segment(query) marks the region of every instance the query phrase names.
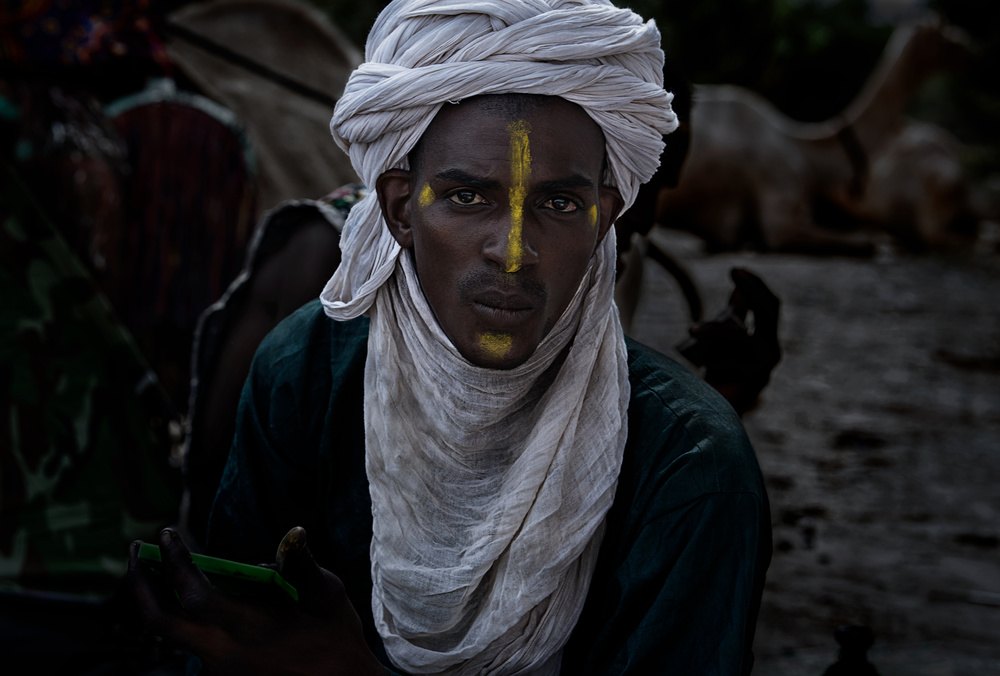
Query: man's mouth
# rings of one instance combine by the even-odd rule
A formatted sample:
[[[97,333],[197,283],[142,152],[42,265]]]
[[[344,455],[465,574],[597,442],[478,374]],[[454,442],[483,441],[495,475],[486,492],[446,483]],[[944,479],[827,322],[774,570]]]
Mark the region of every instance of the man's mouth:
[[[544,284],[532,279],[499,278],[495,273],[481,271],[468,276],[459,282],[459,292],[460,300],[482,319],[491,329],[500,330],[516,328],[535,312],[544,305],[547,295],[547,291]]]
[[[491,290],[474,294],[470,304],[474,312],[486,320],[491,325],[497,328],[510,328],[518,324],[531,314],[534,309],[534,301],[519,294],[510,294],[495,290]]]
[[[534,303],[523,295],[514,293],[508,293],[497,290],[490,290],[475,294],[472,302],[492,308],[511,311],[528,310],[534,308]]]

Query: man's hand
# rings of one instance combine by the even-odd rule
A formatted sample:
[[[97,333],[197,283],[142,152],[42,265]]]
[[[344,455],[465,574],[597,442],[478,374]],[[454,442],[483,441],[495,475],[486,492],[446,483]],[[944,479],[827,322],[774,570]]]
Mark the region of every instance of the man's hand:
[[[133,542],[130,548],[127,582],[142,621],[151,632],[198,656],[211,674],[343,674],[348,675],[387,674],[365,643],[359,618],[347,598],[342,582],[333,574],[317,565],[307,547],[305,530],[294,527],[283,539],[278,549],[275,566],[280,574],[299,591],[299,601],[277,604],[249,601],[227,594],[215,587],[193,563],[188,550],[175,531],[166,529],[159,534],[163,579],[159,580],[138,558],[139,541]]]

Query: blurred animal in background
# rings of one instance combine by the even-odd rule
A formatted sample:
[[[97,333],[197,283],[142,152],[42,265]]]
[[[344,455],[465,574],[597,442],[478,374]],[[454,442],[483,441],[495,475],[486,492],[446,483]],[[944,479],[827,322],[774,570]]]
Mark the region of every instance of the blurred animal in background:
[[[619,256],[615,296],[622,325],[626,332],[631,331],[642,287],[642,279],[646,259],[652,260],[667,271],[677,284],[686,302],[692,324],[689,328],[690,337],[677,347],[680,354],[702,372],[703,377],[729,401],[740,415],[753,409],[781,356],[778,328],[779,300],[759,276],[743,268],[735,268],[730,271],[734,289],[725,308],[710,320],[702,322],[703,304],[696,283],[678,258],[648,236],[656,223],[658,194],[676,187],[683,172],[691,135],[691,86],[669,59],[663,67],[664,86],[675,95],[672,104],[680,123],[678,129],[664,138],[665,147],[659,168],[653,178],[641,187],[635,202],[616,222],[615,226]]]
[[[267,212],[257,228],[246,254],[244,269],[220,298],[206,309],[199,320],[192,354],[192,388],[183,453],[185,486],[181,510],[181,527],[187,540],[201,548],[212,503],[225,466],[236,425],[237,404],[258,344],[282,319],[307,302],[317,297],[340,263],[340,233],[351,206],[368,193],[363,186],[352,184],[340,188],[320,200],[290,200]]]
[[[961,160],[961,144],[955,136],[941,126],[926,122],[909,121],[882,146],[871,161],[868,182],[861,198],[843,205],[846,213],[869,229],[887,232],[903,247],[916,251],[928,249],[936,250],[961,248],[970,244],[977,234],[980,219],[983,215],[975,204],[970,183]]]
[[[352,70],[361,62],[361,53],[326,16],[302,0],[217,0],[188,3],[171,13],[165,22],[166,50],[179,72],[203,95],[233,111],[247,131],[257,157],[261,211],[266,211],[289,199],[319,199],[333,187],[358,181],[348,158],[330,139],[329,123],[333,108]]]
[[[941,138],[914,141],[922,127],[907,127],[904,107],[934,72],[961,67],[971,53],[965,36],[955,29],[933,21],[902,26],[894,31],[878,65],[860,93],[841,115],[822,123],[803,123],[790,120],[762,97],[746,89],[728,85],[698,87],[695,91],[690,152],[676,188],[659,190],[656,215],[659,226],[690,231],[704,240],[709,250],[733,250],[751,246],[764,250],[818,254],[869,255],[874,252],[872,233],[844,230],[845,226],[866,226],[903,234],[903,238],[937,245],[946,237],[940,232],[959,224],[959,231],[968,228],[961,204],[942,206],[939,202],[960,200],[961,175],[933,176],[933,162],[940,156]],[[935,215],[918,222],[900,222],[901,208],[886,209],[883,205],[911,199],[910,213],[931,206]],[[912,187],[921,183],[936,191],[931,195],[914,195]],[[905,178],[894,181],[884,168],[904,169]],[[923,156],[916,164],[912,164],[913,153]]]
[[[675,131],[663,138],[665,147],[660,159],[660,165],[653,177],[641,187],[634,203],[615,223],[616,241],[618,256],[615,296],[622,325],[627,333],[631,331],[635,313],[641,291],[645,259],[649,258],[665,269],[676,282],[686,302],[691,321],[699,321],[702,317],[702,301],[696,285],[690,274],[677,258],[648,237],[651,230],[656,224],[658,195],[661,191],[676,188],[689,150],[691,134],[691,84],[668,58],[663,67],[664,87],[673,94],[672,107],[678,118],[679,126]]]

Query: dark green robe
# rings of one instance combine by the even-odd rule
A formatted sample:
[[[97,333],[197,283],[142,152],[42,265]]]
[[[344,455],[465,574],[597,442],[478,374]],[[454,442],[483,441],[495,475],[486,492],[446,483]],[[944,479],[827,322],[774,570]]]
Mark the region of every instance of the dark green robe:
[[[619,483],[586,604],[564,652],[562,674],[677,674],[683,676],[748,674],[752,664],[751,644],[771,545],[769,509],[760,470],[738,416],[721,396],[682,365],[629,339],[629,432]],[[276,545],[291,526],[307,529],[309,546],[319,562],[342,578],[376,655],[386,657],[372,620],[369,548],[372,530],[371,505],[364,465],[363,380],[369,323],[366,318],[341,323],[328,319],[317,300],[286,319],[260,345],[242,395],[233,446],[212,513],[208,542],[210,554],[251,562],[273,561]]]

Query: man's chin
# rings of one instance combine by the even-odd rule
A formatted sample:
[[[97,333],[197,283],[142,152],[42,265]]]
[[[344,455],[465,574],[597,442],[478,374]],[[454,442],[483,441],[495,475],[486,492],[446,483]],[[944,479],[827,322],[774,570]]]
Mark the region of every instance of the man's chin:
[[[511,331],[488,329],[475,334],[466,349],[459,348],[465,358],[475,365],[484,368],[503,370],[509,370],[517,367],[528,361],[535,348],[528,348],[523,337],[517,336]]]

